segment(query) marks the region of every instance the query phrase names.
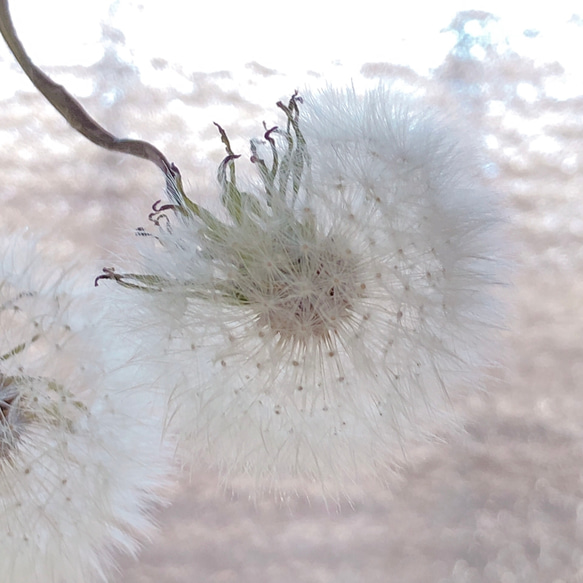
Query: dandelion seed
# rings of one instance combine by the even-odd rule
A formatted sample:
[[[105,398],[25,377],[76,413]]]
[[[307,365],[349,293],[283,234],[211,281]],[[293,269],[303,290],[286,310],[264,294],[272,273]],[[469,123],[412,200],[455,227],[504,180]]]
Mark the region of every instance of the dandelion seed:
[[[278,104],[285,114],[285,127],[268,129],[263,139],[252,140],[252,156],[261,180],[243,189],[236,179],[235,160],[225,130],[219,129],[228,154],[218,171],[225,216],[214,216],[185,198],[179,183],[173,192],[175,217],[157,231],[156,244],[144,249],[144,275],[115,274],[116,283],[149,292],[130,296],[140,304],[141,326],[151,337],[143,342],[164,348],[166,377],[171,385],[172,423],[191,458],[216,464],[228,480],[244,473],[252,476],[260,487],[271,488],[288,475],[322,483],[326,494],[342,492],[346,485],[371,476],[384,480],[400,462],[408,440],[426,439],[432,418],[450,424],[450,396],[479,385],[481,367],[490,361],[493,329],[500,323],[494,295],[501,261],[496,203],[479,178],[479,161],[471,147],[434,114],[412,99],[381,89],[365,95],[329,90],[302,100],[295,94],[287,105]]]

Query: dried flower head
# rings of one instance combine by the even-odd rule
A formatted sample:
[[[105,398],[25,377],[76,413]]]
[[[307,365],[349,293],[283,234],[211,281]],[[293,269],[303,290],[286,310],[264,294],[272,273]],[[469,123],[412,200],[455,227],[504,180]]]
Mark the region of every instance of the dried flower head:
[[[266,129],[263,139],[251,140],[251,160],[259,171],[259,180],[242,188],[236,177],[235,156],[225,132],[219,129],[228,154],[218,171],[224,215],[214,215],[185,197],[177,170],[168,205],[157,203],[150,218],[160,227],[146,250],[142,275],[104,270],[104,276],[128,288],[147,291],[140,296],[140,328],[153,336],[149,343],[165,353],[167,379],[172,379],[171,420],[190,456],[217,464],[227,478],[249,473],[262,488],[276,487],[280,478],[292,475],[321,482],[330,495],[367,476],[384,477],[400,462],[406,441],[426,437],[432,419],[450,420],[450,396],[480,384],[480,368],[489,362],[492,330],[500,323],[494,295],[500,261],[496,205],[481,179],[479,162],[473,150],[435,114],[410,97],[399,96],[382,87],[361,97],[354,92],[329,90],[302,100],[295,94],[287,105],[278,104],[286,116],[286,127]]]

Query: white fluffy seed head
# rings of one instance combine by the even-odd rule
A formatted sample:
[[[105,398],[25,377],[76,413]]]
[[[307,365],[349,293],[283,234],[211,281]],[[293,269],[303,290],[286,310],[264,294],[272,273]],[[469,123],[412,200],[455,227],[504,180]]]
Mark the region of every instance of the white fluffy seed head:
[[[413,100],[382,88],[364,95],[330,90],[306,97],[299,109],[297,143],[287,161],[299,169],[297,187],[283,195],[276,179],[272,193],[265,175],[285,163],[287,142],[253,141],[254,162],[264,165],[262,186],[251,185],[248,190],[257,193],[268,184],[267,194],[259,194],[220,237],[197,219],[177,220],[171,231],[159,235],[162,246],[146,255],[145,271],[164,281],[161,293],[143,295],[144,324],[153,335],[152,346],[163,344],[170,363],[172,422],[189,457],[218,465],[228,480],[242,474],[250,474],[260,488],[277,488],[282,478],[293,476],[321,483],[328,496],[342,493],[347,485],[371,476],[383,479],[402,462],[407,441],[427,438],[434,420],[454,425],[449,397],[480,384],[481,369],[491,360],[493,331],[501,320],[494,295],[500,280],[501,252],[495,199],[481,180],[479,160],[472,149],[434,113]]]
[[[156,503],[168,469],[161,450],[162,420],[151,409],[152,395],[134,384],[133,372],[113,371],[106,357],[110,350],[114,359],[120,358],[121,346],[107,330],[98,328],[101,313],[91,299],[70,283],[70,273],[51,262],[50,245],[37,243],[23,232],[0,237],[0,580],[12,583],[52,583],[106,581],[119,551],[134,553],[138,547],[138,538],[151,531],[150,513]],[[92,278],[88,276],[86,286],[92,289]]]

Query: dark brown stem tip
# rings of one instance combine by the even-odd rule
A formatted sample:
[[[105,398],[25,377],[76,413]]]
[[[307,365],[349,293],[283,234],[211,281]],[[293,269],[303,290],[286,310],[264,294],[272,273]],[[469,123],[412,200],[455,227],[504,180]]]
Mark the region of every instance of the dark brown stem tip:
[[[94,283],[95,288],[100,284],[98,282],[105,279],[119,281],[122,277],[116,273],[114,268],[103,268],[103,274],[95,278]]]

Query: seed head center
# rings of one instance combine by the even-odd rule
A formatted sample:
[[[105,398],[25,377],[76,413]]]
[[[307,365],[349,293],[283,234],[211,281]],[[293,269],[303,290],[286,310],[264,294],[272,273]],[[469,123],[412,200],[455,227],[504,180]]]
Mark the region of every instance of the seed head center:
[[[350,316],[357,294],[356,271],[354,262],[339,255],[335,249],[317,247],[306,250],[305,248],[287,249],[279,256],[284,259],[276,262],[271,261],[272,267],[267,266],[262,276],[255,280],[255,293],[258,325],[262,328],[266,327],[278,335],[281,339],[304,344],[312,339],[328,339],[335,334],[342,325]]]

